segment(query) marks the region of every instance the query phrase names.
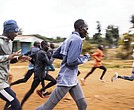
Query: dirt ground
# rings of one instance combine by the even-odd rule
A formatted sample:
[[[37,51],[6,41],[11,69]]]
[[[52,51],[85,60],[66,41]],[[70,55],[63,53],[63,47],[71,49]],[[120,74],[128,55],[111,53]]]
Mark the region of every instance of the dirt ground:
[[[113,82],[111,82],[111,77],[113,76],[114,72],[118,72],[122,75],[131,75],[131,72],[132,68],[107,68],[107,72],[105,76],[104,77],[105,83],[99,81],[99,77],[100,77],[102,71],[98,69],[90,76],[87,78],[86,85],[82,87],[88,105],[87,110],[134,110],[134,84],[133,80],[132,82],[119,79]],[[35,91],[31,96],[26,102],[23,107],[23,110],[33,110],[40,105],[45,102],[48,98],[43,98],[45,99],[40,98]],[[12,64],[11,67],[11,73],[14,75],[13,80],[14,81],[18,79],[23,77],[23,76],[27,70],[27,67],[28,63],[26,62],[27,63],[22,63]],[[16,93],[19,100],[21,101],[25,94],[29,89],[31,85],[32,79],[33,81],[33,75],[26,83],[15,85],[11,87]],[[68,93],[67,96],[61,100],[58,104],[54,109],[55,110],[77,110],[77,107],[73,99],[67,100],[66,97],[70,97],[70,95]],[[81,73],[78,77],[80,83],[80,78],[85,76],[88,71],[90,71],[91,68],[82,68],[83,64],[80,68]],[[52,76],[56,77],[59,70],[57,67],[55,72],[49,72]],[[4,101],[0,99],[0,110],[2,110],[3,107],[5,103]],[[39,85],[38,88],[41,88],[41,85]],[[85,65],[88,66],[88,64]],[[54,88],[53,86],[52,90]]]

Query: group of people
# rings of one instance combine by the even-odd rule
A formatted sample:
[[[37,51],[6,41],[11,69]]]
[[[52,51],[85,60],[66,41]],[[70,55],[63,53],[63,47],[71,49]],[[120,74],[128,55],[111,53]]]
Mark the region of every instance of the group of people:
[[[53,65],[52,66],[53,60],[52,56],[53,54],[54,44],[51,43],[50,45],[51,49],[49,49],[49,43],[46,41],[42,41],[41,43],[37,41],[34,42],[33,46],[30,51],[26,52],[23,56],[20,51],[14,52],[12,52],[12,42],[17,35],[19,30],[19,28],[16,21],[14,20],[8,20],[4,22],[3,27],[3,33],[1,37],[0,35],[0,98],[7,102],[6,103],[4,107],[4,110],[21,110],[24,103],[34,91],[39,84],[41,83],[42,87],[40,90],[37,90],[37,94],[42,97],[43,97],[48,94],[46,91],[46,89],[56,84],[56,80],[50,75],[49,76],[48,71],[54,71],[55,69]],[[10,63],[16,63],[20,60],[24,60],[22,61],[28,60],[29,62],[28,70],[25,75],[24,78],[18,80],[14,82],[8,81],[9,77],[10,75],[11,77],[10,68]],[[20,103],[16,96],[15,92],[11,89],[11,85],[12,87],[13,85],[26,82],[31,76],[34,72],[34,79],[30,89],[26,94]],[[46,86],[44,80],[47,80],[51,82],[49,83]]]
[[[12,47],[11,43],[17,35],[19,28],[16,21],[12,20],[8,20],[4,22],[3,27],[4,27],[2,36],[0,36],[0,98],[7,102],[6,103],[4,107],[4,110],[22,110],[22,107],[25,102],[31,95],[40,83],[41,83],[42,87],[40,90],[36,90],[36,92],[41,98],[45,97],[45,95],[49,94],[46,90],[46,89],[51,87],[57,84],[57,85],[50,95],[50,96],[47,101],[35,109],[38,110],[52,110],[65,95],[69,92],[72,97],[76,103],[77,106],[79,110],[86,110],[87,106],[86,100],[81,87],[79,83],[77,78],[80,73],[78,69],[78,65],[82,64],[88,61],[89,61],[91,56],[95,59],[95,63],[90,72],[83,78],[81,78],[81,81],[84,86],[85,82],[85,81],[89,75],[93,73],[96,68],[102,69],[103,70],[102,74],[99,79],[100,81],[105,82],[103,78],[107,70],[105,66],[103,66],[101,61],[104,55],[103,52],[104,48],[103,45],[99,45],[97,51],[91,55],[87,54],[81,55],[83,38],[87,37],[88,31],[88,25],[83,19],[79,19],[74,22],[74,30],[70,36],[63,42],[61,46],[57,48],[55,52],[53,52],[54,46],[53,44],[49,44],[52,49],[49,49],[49,45],[47,41],[38,42],[38,41],[34,42],[34,44],[30,51],[26,52],[23,56],[20,52],[21,51],[13,52],[12,51]],[[29,62],[28,70],[23,78],[9,84],[8,79],[10,72],[10,63],[16,63],[20,60],[28,60]],[[17,98],[15,93],[11,88],[13,85],[26,82],[31,76],[34,72],[34,76],[33,81],[31,87],[22,100],[20,104],[19,100]],[[54,58],[61,59],[62,61],[61,63],[59,73],[55,80],[55,78],[48,74],[48,71],[52,70],[52,71],[56,70],[52,64],[54,60]],[[120,76],[116,73],[117,74],[112,77],[112,81],[118,78],[122,78],[126,79],[124,77]],[[44,80],[46,80],[50,81],[46,86]],[[133,74],[130,79],[132,80]]]

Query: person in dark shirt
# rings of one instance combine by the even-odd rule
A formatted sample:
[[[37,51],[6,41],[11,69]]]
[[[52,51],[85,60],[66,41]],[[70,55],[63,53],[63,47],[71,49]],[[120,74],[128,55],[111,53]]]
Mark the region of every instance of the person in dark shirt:
[[[31,56],[32,59],[29,61],[28,70],[25,75],[24,78],[18,79],[18,80],[11,83],[10,86],[12,86],[18,84],[27,82],[28,80],[32,75],[34,71],[34,61],[35,57],[34,59],[36,53],[40,50],[40,46],[39,48],[40,44],[40,42],[39,41],[35,41],[32,48],[31,47],[30,51],[27,52],[23,55],[30,56]]]
[[[34,79],[31,86],[30,90],[28,91],[24,97],[21,102],[21,105],[22,107],[25,102],[31,95],[40,83],[42,84],[42,91],[44,91],[48,88],[56,84],[56,80],[51,76],[48,74],[47,73],[46,69],[44,68],[48,65],[51,65],[52,62],[49,55],[47,53],[48,49],[49,45],[48,47],[48,42],[46,41],[42,41],[41,44],[41,50],[37,52],[36,57],[35,63],[34,74]],[[44,80],[48,80],[52,82],[48,83],[45,87]]]
[[[55,45],[52,43],[50,43],[50,49],[48,50],[48,54],[50,54],[52,56],[54,52]],[[49,65],[51,66],[46,66],[46,70],[51,71],[55,71],[55,68],[53,64]],[[55,60],[53,59],[55,58],[51,57],[53,61]]]

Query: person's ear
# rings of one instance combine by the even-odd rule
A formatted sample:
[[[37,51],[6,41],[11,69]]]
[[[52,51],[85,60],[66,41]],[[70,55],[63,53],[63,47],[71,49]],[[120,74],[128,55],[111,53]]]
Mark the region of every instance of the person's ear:
[[[81,32],[82,31],[82,27],[79,27],[79,31]]]

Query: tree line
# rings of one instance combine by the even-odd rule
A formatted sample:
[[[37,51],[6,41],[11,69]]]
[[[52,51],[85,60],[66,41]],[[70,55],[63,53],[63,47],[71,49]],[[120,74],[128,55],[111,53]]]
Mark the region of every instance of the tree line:
[[[119,34],[119,27],[114,25],[108,25],[106,29],[105,35],[102,35],[101,30],[101,25],[100,21],[96,21],[97,25],[96,27],[97,31],[98,32],[94,34],[93,37],[92,37],[88,35],[85,40],[84,42],[83,49],[83,53],[87,51],[88,49],[88,51],[92,50],[93,46],[101,44],[105,46],[107,48],[120,48],[121,51],[119,51],[117,57],[119,56],[119,57],[123,59],[127,59],[130,55],[132,52],[132,48],[133,50],[134,46],[130,44],[133,42],[134,42],[134,15],[132,15],[130,19],[131,24],[132,22],[132,27],[129,28],[127,33],[124,33],[121,37]],[[49,38],[45,36],[43,36],[39,34],[34,34],[32,35],[42,39],[47,40],[50,42],[58,43],[60,42],[62,42],[67,38],[58,36],[55,38]],[[19,35],[22,35],[23,34],[23,30],[22,27],[19,31]]]

